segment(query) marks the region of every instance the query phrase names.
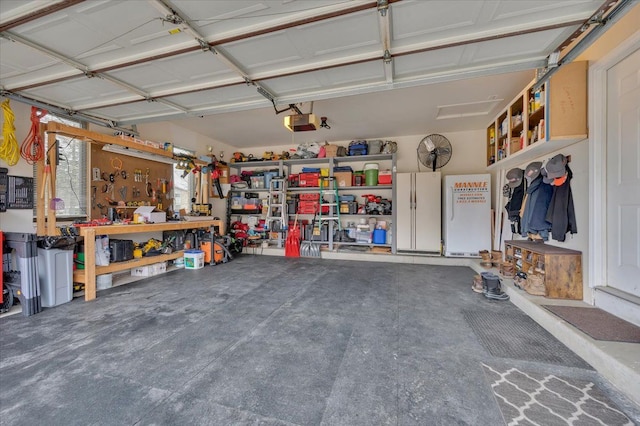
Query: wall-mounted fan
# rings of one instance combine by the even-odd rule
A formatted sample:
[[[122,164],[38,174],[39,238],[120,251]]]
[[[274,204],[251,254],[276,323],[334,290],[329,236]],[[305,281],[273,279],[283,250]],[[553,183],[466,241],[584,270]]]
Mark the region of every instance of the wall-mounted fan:
[[[420,142],[417,148],[417,156],[420,163],[434,171],[442,167],[448,163],[451,158],[452,152],[452,148],[451,144],[447,138],[439,134],[432,134],[423,138]]]

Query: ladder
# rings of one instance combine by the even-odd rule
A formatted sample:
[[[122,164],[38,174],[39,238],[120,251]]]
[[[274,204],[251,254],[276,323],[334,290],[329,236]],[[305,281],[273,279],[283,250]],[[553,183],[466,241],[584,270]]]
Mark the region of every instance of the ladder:
[[[267,213],[265,221],[265,230],[268,232],[277,232],[278,236],[277,240],[277,247],[282,249],[284,240],[283,235],[287,228],[288,223],[286,197],[287,187],[286,189],[287,180],[280,177],[275,177],[270,180],[268,191],[267,209]]]
[[[320,235],[323,223],[328,222],[329,249],[333,251],[333,240],[334,224],[337,224],[338,231],[341,231],[341,226],[338,189],[335,177],[331,176],[329,177],[320,177],[320,184],[319,215],[317,234],[316,233],[316,229],[314,229],[314,235]],[[329,212],[327,216],[323,216],[322,211],[322,207],[328,207]],[[325,194],[329,194],[332,195],[333,200],[330,202],[324,199]]]

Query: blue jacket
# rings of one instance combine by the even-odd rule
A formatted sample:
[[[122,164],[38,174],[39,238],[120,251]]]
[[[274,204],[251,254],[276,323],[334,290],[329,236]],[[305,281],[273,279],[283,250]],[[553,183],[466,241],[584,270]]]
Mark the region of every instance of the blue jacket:
[[[548,240],[549,231],[551,230],[552,224],[546,220],[546,216],[553,193],[553,187],[543,182],[543,178],[541,175],[534,179],[527,189],[527,199],[522,219],[522,223],[521,236],[526,237],[528,233],[539,234],[544,240]]]

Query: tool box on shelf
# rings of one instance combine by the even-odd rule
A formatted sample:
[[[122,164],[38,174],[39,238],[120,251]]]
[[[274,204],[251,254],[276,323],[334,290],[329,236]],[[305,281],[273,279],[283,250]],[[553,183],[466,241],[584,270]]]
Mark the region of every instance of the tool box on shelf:
[[[358,210],[358,206],[357,202],[353,201],[341,201],[340,204],[340,213],[343,214],[357,214]]]
[[[351,156],[363,155],[367,155],[368,151],[368,146],[366,141],[362,140],[358,141],[354,141],[350,142],[348,149],[348,155]]]
[[[119,262],[133,259],[133,240],[128,240],[110,239],[109,242],[110,258],[110,262]]]
[[[364,171],[355,171],[352,176],[352,186],[364,186],[365,184],[365,176]]]
[[[302,201],[315,201],[319,200],[320,194],[318,193],[301,193],[303,194],[299,194],[299,199]]]
[[[298,210],[298,204],[299,202],[297,197],[293,197],[288,199],[287,200],[287,211],[291,213],[299,211]]]
[[[305,226],[305,239],[311,241],[328,241],[328,235],[329,237],[328,229],[328,225],[324,224],[319,228],[319,235],[317,226],[314,230],[314,225],[309,224]]]
[[[320,206],[319,200],[312,201],[308,200],[305,201],[301,200],[298,204],[298,208],[297,212],[300,214],[314,214],[319,212],[319,204]],[[330,213],[330,206],[322,206],[322,214],[326,215]]]
[[[174,230],[170,231],[163,231],[163,241],[170,241],[169,245],[176,251],[184,249],[184,245],[186,240],[186,230]]]
[[[300,173],[299,176],[299,186],[302,187],[318,187],[319,185],[320,172],[314,172],[312,173]]]

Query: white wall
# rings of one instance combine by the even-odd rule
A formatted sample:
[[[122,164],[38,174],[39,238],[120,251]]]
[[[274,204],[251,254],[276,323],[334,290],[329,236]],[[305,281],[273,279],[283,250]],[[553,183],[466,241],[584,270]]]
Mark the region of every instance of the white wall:
[[[196,151],[197,156],[208,155],[207,147],[211,146],[216,156],[222,149],[227,159],[235,149],[230,146],[169,122],[160,123],[145,123],[138,126],[138,131],[143,138],[160,142],[169,141],[175,145]],[[36,226],[32,218],[31,211],[10,209],[0,215],[0,229],[4,231],[32,233],[36,232]],[[30,128],[30,122],[31,106],[11,100],[11,107],[15,115],[16,137],[19,145],[26,137]],[[21,158],[15,166],[10,166],[0,159],[0,167],[8,167],[10,175],[33,177],[32,166]],[[226,201],[212,200],[214,215],[224,218],[226,213]],[[112,134],[113,130],[102,126],[90,125],[89,130],[105,134]],[[3,111],[0,119],[4,124],[4,115]],[[1,103],[5,98],[0,98]]]
[[[233,152],[238,151],[234,147],[202,135],[173,123],[167,122],[159,123],[145,123],[137,126],[137,130],[148,139],[162,142],[169,141],[175,146],[195,151],[197,157],[209,155],[208,147],[212,147],[212,153],[219,157],[220,152],[224,151],[224,158],[228,160]],[[222,219],[226,217],[226,200],[213,199],[208,200],[212,205],[212,214]],[[228,191],[229,187],[226,184],[222,191]]]
[[[524,163],[516,164],[505,168],[492,171],[492,178],[495,179],[500,170],[505,171],[515,167],[525,169],[528,164],[534,161],[544,161],[560,153],[566,156],[572,156],[569,165],[573,173],[571,184],[578,232],[574,234],[567,233],[565,242],[561,242],[554,240],[550,237],[546,244],[582,251],[584,293],[583,297],[586,302],[592,300],[591,290],[587,284],[589,280],[588,272],[589,256],[589,155],[588,139],[582,141],[563,149]],[[520,235],[512,235],[509,221],[504,208],[508,200],[499,193],[494,195],[494,200],[498,213],[504,212],[503,233],[502,243],[499,248],[504,251],[504,241],[512,239],[518,240],[523,239]],[[496,233],[495,247],[498,247],[499,232]],[[505,179],[500,185],[500,187],[506,183]]]
[[[443,175],[481,173],[486,173],[484,158],[486,149],[484,131],[478,130],[476,131],[452,132],[443,134],[452,143],[453,154],[449,163],[440,170]],[[426,135],[411,135],[409,136],[390,136],[380,137],[381,140],[391,140],[398,143],[397,159],[397,172],[411,172],[418,171],[418,166],[416,150],[419,143]],[[295,148],[295,145],[281,145],[276,147],[245,149],[235,149],[247,155],[252,154],[260,159],[267,149],[275,153],[279,153]],[[331,144],[347,147],[351,141],[327,141]],[[420,171],[429,171],[425,166],[420,165]]]
[[[33,222],[31,210],[22,210],[10,209],[5,212],[0,214],[0,230],[7,232],[34,233],[36,229],[35,222]],[[31,110],[31,106],[15,101],[10,101],[11,108],[15,116],[16,138],[19,146],[28,134],[31,124],[30,120]],[[21,157],[15,166],[10,166],[5,162],[0,159],[0,167],[8,168],[10,175],[29,177],[33,177],[33,168]],[[4,111],[0,109],[0,120],[4,125]],[[0,102],[4,101],[5,97],[0,97]]]

